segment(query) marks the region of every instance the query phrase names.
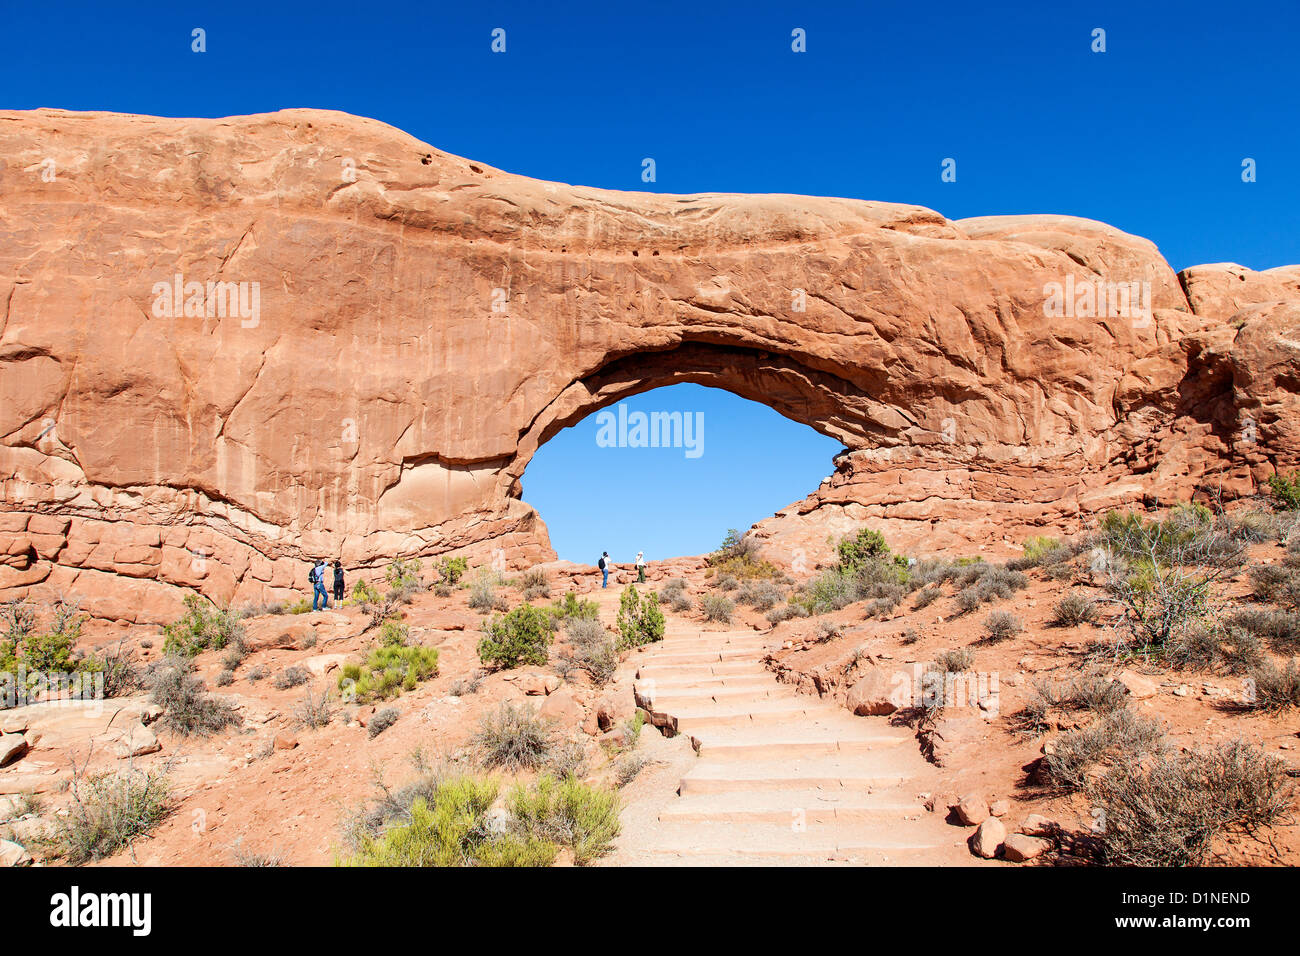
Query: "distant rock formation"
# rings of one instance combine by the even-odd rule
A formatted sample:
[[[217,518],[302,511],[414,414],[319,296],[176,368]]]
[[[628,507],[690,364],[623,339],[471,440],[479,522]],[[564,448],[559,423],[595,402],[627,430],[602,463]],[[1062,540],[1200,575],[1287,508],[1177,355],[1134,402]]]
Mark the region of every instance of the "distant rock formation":
[[[1274,468],[1295,467],[1300,449],[1300,266],[1259,273],[1233,265],[1198,266],[1176,275],[1151,243],[1096,222],[1049,215],[950,220],[919,206],[780,195],[670,195],[623,193],[530,180],[446,154],[380,122],[315,109],[202,120],[40,110],[0,114],[0,594],[78,592],[97,617],[155,623],[177,615],[185,587],[237,605],[303,591],[310,557],[337,556],[354,569],[401,556],[459,553],[516,566],[553,558],[544,522],[518,498],[522,473],[540,444],[601,406],[661,385],[687,381],[729,389],[845,443],[830,482],[757,529],[771,558],[793,564],[837,529],[868,519],[913,551],[978,541],[1142,498],[1250,493]]]

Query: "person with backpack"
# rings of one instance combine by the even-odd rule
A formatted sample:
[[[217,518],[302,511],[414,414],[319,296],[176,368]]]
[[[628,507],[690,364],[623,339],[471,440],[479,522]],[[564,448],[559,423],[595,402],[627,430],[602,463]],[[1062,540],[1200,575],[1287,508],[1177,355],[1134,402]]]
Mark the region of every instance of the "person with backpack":
[[[643,552],[639,551],[636,557],[636,561],[635,565],[638,575],[637,579],[638,583],[645,583],[646,579],[646,563],[643,556]]]
[[[333,568],[333,592],[336,603],[343,602],[345,590],[344,572],[341,566],[341,561],[336,559]]]
[[[309,574],[309,579],[313,588],[313,598],[312,611],[319,610],[322,602],[325,610],[329,608],[329,597],[325,587],[325,563],[323,559],[318,559]]]
[[[606,588],[608,580],[609,570],[608,552],[606,550],[598,561],[598,567],[602,573],[602,588]]]

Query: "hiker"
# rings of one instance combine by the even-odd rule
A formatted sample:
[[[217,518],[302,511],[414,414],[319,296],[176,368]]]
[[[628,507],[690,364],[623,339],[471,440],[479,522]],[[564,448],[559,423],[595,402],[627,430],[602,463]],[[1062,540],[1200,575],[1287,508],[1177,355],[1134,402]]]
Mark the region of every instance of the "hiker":
[[[344,572],[341,566],[341,561],[336,559],[333,568],[333,592],[336,603],[342,602],[344,598],[345,585],[344,576]]]
[[[643,556],[643,552],[639,551],[636,557],[636,562],[635,566],[637,570],[638,577],[637,578],[638,583],[645,583],[646,579],[646,563]]]
[[[609,570],[608,552],[606,550],[598,561],[598,567],[602,573],[602,588],[606,588],[608,580]]]
[[[320,609],[320,603],[323,602],[324,610],[329,608],[329,597],[325,587],[324,578],[326,565],[323,559],[318,559],[309,574],[309,579],[313,588],[313,611]]]

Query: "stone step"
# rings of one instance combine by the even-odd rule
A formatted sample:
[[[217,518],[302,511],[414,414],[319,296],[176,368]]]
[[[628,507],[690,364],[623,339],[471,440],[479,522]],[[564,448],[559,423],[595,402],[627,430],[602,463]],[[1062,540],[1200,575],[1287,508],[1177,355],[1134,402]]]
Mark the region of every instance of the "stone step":
[[[686,706],[675,707],[670,712],[676,719],[679,731],[693,735],[715,733],[720,730],[760,726],[774,727],[807,720],[811,715],[802,703],[782,697],[758,700],[710,702],[702,701]]]
[[[779,737],[759,742],[727,743],[725,732],[712,736],[706,735],[704,739],[696,738],[700,755],[716,761],[784,761],[837,756],[863,756],[902,745],[908,742],[906,737],[879,736],[850,739],[783,739]]]
[[[684,796],[689,793],[719,793],[741,791],[785,791],[819,789],[838,791],[849,789],[863,792],[896,786],[912,777],[904,762],[881,759],[867,760],[836,755],[832,757],[814,757],[796,760],[726,761],[703,757],[681,780],[678,793]]]
[[[678,799],[661,811],[658,819],[666,823],[681,822],[765,823],[782,825],[791,829],[821,824],[888,823],[920,818],[926,812],[919,799],[901,790],[866,794],[851,790],[834,791],[812,789],[766,792],[733,792],[692,794]]]
[[[656,649],[645,655],[656,664],[673,666],[712,663],[722,661],[753,661],[757,663],[761,660],[761,653],[752,650],[725,647],[716,649],[703,648],[677,651]]]
[[[870,862],[897,865],[935,865],[952,861],[962,851],[969,860],[969,852],[964,845],[964,833],[898,836],[876,824],[811,824],[798,831],[786,824],[698,822],[661,823],[655,841],[647,848],[652,854],[686,858],[733,858],[739,863],[749,863],[758,859],[789,860],[795,859],[826,860],[848,857],[868,857]]]
[[[642,683],[652,683],[658,691],[675,693],[685,690],[701,690],[723,688],[737,688],[766,689],[780,686],[769,673],[755,673],[734,676],[708,677],[660,677],[648,678],[644,681],[637,681],[638,686]]]
[[[639,697],[647,697],[653,700],[657,709],[673,713],[679,708],[690,708],[702,702],[765,700],[778,696],[788,698],[775,684],[771,688],[755,687],[668,688],[658,684],[637,682],[636,692]]]
[[[653,661],[638,665],[636,672],[637,679],[660,678],[697,678],[766,675],[770,677],[770,673],[757,661],[734,661],[684,665],[667,665]]]

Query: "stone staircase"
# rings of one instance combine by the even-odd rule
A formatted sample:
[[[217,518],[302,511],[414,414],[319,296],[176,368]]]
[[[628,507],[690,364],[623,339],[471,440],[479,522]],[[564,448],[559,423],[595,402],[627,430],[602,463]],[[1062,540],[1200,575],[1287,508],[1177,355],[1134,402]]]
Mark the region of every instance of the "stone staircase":
[[[699,757],[681,778],[676,797],[660,808],[652,825],[639,831],[635,847],[623,849],[625,861],[652,864],[791,865],[836,862],[881,865],[967,865],[972,861],[961,832],[925,811],[920,793],[937,788],[936,770],[920,756],[912,733],[881,718],[857,718],[835,704],[801,694],[778,682],[761,662],[772,642],[757,631],[706,631],[671,622],[664,640],[636,656],[636,701],[666,735],[688,736]]]

